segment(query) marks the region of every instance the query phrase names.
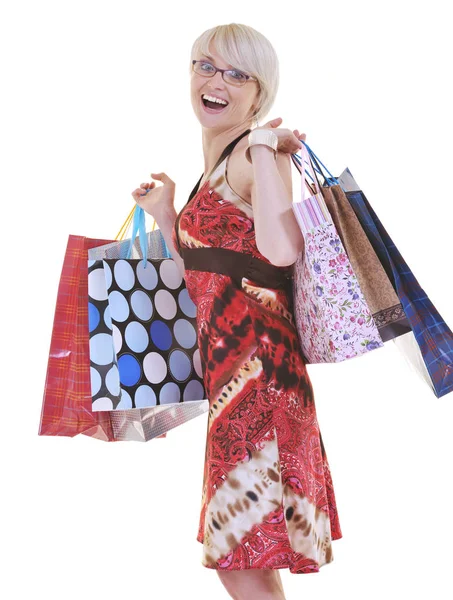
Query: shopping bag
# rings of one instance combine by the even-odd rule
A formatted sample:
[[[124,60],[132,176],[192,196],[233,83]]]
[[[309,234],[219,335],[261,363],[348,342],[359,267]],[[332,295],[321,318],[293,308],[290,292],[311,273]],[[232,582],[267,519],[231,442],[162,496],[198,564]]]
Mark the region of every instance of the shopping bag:
[[[91,409],[91,391],[89,357],[88,310],[87,304],[88,290],[87,251],[92,248],[105,244],[110,240],[91,239],[81,236],[70,235],[67,244],[57,296],[43,400],[38,434],[54,436],[74,436],[81,434],[108,441],[114,441],[114,435],[108,413],[93,413]]]
[[[363,229],[396,291],[411,330],[407,333],[393,337],[392,340],[418,374],[430,387],[438,398],[453,391],[453,334],[417,280],[390,237],[348,168],[336,179],[308,146],[309,156],[325,169],[331,177],[325,178],[325,185],[340,184]]]
[[[411,331],[411,328],[393,284],[393,279],[389,277],[348,200],[339,182],[331,176],[328,185],[321,185],[321,191],[325,202],[358,280],[381,337],[384,342]],[[324,174],[319,162],[311,149],[307,145],[307,150],[316,171],[326,183],[328,179]]]
[[[100,247],[109,247],[122,243],[70,235],[68,241],[58,290],[43,399],[38,434],[43,435],[72,437],[81,434],[107,441],[115,441],[125,439],[141,439],[136,420],[126,419],[121,420],[120,410],[113,417],[107,412],[92,413],[92,406],[89,349],[88,282],[87,253],[96,251]],[[171,418],[173,424],[177,419],[177,415],[166,415],[163,425],[158,423],[154,426],[154,416],[148,419],[145,426],[152,427],[156,433],[154,437],[164,437],[169,427],[167,422]],[[116,239],[123,239],[133,217],[133,209],[119,232]]]
[[[430,386],[438,398],[453,391],[453,333],[435,307],[409,267],[371,206],[363,191],[358,188],[346,192],[347,197],[369,239],[387,272],[391,276],[419,349],[413,342],[412,335],[406,335],[393,341],[421,376]],[[349,169],[347,169],[349,180],[353,179]],[[354,180],[354,187],[359,188]],[[420,360],[420,352],[423,361]]]
[[[128,230],[127,228],[119,240],[97,247],[91,248],[88,252],[88,256],[89,260],[115,259],[142,258],[142,250],[140,246],[140,237],[130,238],[126,237]],[[155,228],[156,223],[153,222],[152,230],[146,233],[146,241],[141,242],[146,244],[147,258],[171,258],[171,254],[162,235],[160,230]],[[135,209],[129,223],[131,225],[135,216]]]
[[[208,411],[208,404],[205,393],[196,333],[196,308],[189,296],[183,279],[175,263],[169,256],[160,230],[145,234],[143,210],[137,206],[134,217],[134,227],[127,251],[118,244],[105,246],[106,253],[125,257],[93,260],[91,256],[103,254],[99,247],[90,256],[89,267],[90,360],[93,412],[110,412],[116,439],[140,439],[145,441]],[[139,232],[140,248],[135,247],[141,258],[129,258]]]
[[[302,157],[302,201],[294,201],[292,205],[294,213],[304,236],[305,246],[295,263],[293,281],[293,302],[295,321],[303,354],[307,363],[338,362],[361,355],[383,346],[383,342],[363,293],[359,282],[330,215],[323,197],[307,151],[303,147],[301,151]],[[312,174],[313,186],[310,196],[306,198],[305,168]]]

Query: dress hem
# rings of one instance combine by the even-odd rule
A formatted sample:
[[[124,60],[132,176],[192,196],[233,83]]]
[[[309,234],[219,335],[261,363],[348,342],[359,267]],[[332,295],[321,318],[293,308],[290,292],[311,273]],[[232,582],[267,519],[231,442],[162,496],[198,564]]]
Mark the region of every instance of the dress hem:
[[[239,571],[255,569],[275,570],[288,569],[293,574],[302,574],[319,573],[321,568],[332,563],[334,559],[333,553],[331,560],[320,565],[315,561],[310,561],[310,559],[305,559],[309,564],[299,569],[294,566],[296,561],[291,563],[264,567],[254,567],[232,568],[228,568],[216,567],[206,563],[201,560],[201,565],[207,569],[219,571]],[[330,537],[332,541],[342,539],[343,534]],[[202,544],[203,544],[203,540],[197,536],[195,540]]]

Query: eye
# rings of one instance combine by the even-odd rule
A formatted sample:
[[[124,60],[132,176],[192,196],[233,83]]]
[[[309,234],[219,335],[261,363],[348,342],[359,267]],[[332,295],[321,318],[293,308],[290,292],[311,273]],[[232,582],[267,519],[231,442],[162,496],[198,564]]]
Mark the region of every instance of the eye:
[[[208,71],[208,72],[214,70],[214,68],[210,63],[206,62],[201,62],[200,65],[201,70]]]
[[[246,75],[241,72],[236,70],[233,70],[229,71],[233,78],[240,80],[245,79]]]

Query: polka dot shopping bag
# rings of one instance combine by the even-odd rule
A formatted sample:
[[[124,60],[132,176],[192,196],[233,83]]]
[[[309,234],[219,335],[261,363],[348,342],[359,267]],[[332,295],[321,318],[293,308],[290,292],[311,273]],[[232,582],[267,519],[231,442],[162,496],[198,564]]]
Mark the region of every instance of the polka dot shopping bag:
[[[137,206],[134,213],[132,237],[121,245],[115,244],[105,247],[103,258],[99,255],[102,249],[97,248],[89,253],[88,274],[88,307],[90,346],[90,369],[93,413],[110,413],[115,439],[151,439],[205,412],[208,408],[205,392],[196,332],[196,308],[188,294],[183,277],[172,259],[159,230],[146,233],[143,209]]]
[[[177,279],[174,265],[160,231],[144,232],[144,216],[132,210],[115,241],[91,239],[80,236],[69,236],[58,292],[39,430],[39,435],[76,436],[80,433],[106,441],[146,441],[155,437],[165,437],[167,431],[207,411],[199,366],[193,362],[196,349],[193,339],[194,306],[185,301],[185,284]],[[135,215],[140,232],[140,239],[124,240],[125,235]],[[173,303],[179,302],[176,314],[171,317],[175,307],[164,293],[168,283]],[[149,352],[140,354],[146,335],[149,343]],[[138,371],[145,377],[140,386],[135,379]],[[131,287],[130,267],[135,279]],[[110,354],[105,345],[106,340],[110,345]],[[118,346],[120,337],[125,345]],[[107,278],[113,273],[112,282]],[[147,353],[148,359],[142,362]]]

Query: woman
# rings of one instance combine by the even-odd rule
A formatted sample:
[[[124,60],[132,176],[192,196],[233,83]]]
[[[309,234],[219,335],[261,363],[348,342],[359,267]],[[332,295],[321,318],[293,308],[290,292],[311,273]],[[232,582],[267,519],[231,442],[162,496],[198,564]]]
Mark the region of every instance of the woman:
[[[183,273],[189,294],[197,307],[198,341],[209,408],[201,512],[197,540],[203,544],[202,565],[216,570],[232,598],[284,598],[278,569],[289,568],[292,573],[312,573],[333,560],[331,541],[342,537],[328,462],[317,422],[313,391],[301,352],[292,314],[291,267],[303,248],[303,238],[292,211],[291,154],[301,147],[299,132],[277,127],[283,120],[276,119],[250,133],[253,121],[266,114],[275,100],[278,84],[278,61],[273,47],[265,37],[246,25],[230,24],[207,30],[194,43],[191,55],[191,103],[202,128],[205,172],[178,216],[174,208],[175,183],[164,173],[150,175],[164,184],[144,183],[132,193],[137,203],[155,218],[176,263]]]

